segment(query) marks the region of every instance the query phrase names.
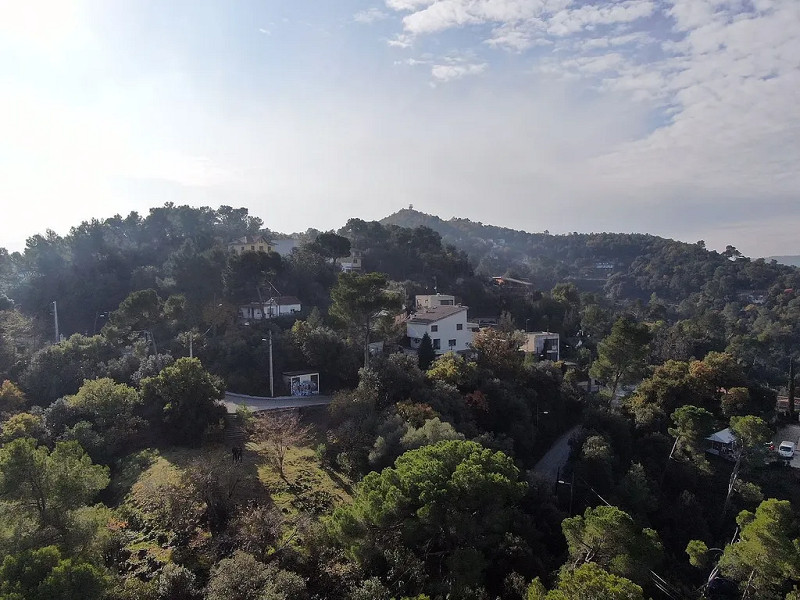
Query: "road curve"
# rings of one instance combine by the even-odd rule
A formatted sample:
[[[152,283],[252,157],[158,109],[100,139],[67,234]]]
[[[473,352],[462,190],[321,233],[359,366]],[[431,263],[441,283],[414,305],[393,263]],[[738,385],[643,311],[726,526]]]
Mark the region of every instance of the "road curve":
[[[580,425],[576,425],[559,437],[553,444],[544,456],[534,466],[533,471],[551,480],[555,481],[558,476],[559,470],[562,470],[570,456],[570,452],[569,439],[580,430]]]
[[[297,396],[285,396],[272,398],[268,397],[262,397],[226,392],[223,402],[229,414],[235,414],[239,406],[245,406],[253,412],[259,412],[263,411],[326,405],[331,402],[331,397],[320,395],[299,397]]]

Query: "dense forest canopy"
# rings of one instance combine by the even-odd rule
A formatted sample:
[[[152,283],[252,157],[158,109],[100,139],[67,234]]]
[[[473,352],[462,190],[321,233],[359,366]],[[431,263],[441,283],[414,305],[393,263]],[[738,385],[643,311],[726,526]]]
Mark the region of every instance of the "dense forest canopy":
[[[168,204],[149,212],[82,223],[63,237],[51,232],[31,237],[23,253],[0,251],[0,599],[22,598],[332,600],[701,598],[798,598],[791,585],[800,578],[800,480],[769,447],[790,418],[776,412],[776,395],[795,396],[795,360],[800,358],[800,270],[772,261],[750,260],[731,246],[723,252],[643,234],[531,234],[403,210],[379,223],[353,218],[337,231],[273,232],[244,208],[193,208]],[[403,321],[418,294],[439,291],[468,306],[470,319],[492,324],[475,332],[468,353],[411,352]],[[229,391],[266,396],[273,367],[277,395],[289,394],[282,372],[313,369],[330,406],[298,412],[227,412],[220,402]],[[559,333],[561,361],[521,352],[525,330]],[[295,240],[291,252],[232,251],[228,244],[245,236]],[[275,297],[301,302],[301,311],[257,320],[241,311]],[[727,460],[706,453],[707,436],[723,428],[734,442]],[[549,448],[562,448],[563,460],[550,471],[539,461]],[[356,255],[362,271],[341,272]]]

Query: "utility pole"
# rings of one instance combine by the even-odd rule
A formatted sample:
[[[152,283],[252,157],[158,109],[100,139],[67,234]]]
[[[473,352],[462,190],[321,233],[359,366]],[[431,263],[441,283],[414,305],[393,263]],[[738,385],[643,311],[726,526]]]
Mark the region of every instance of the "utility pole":
[[[269,345],[269,373],[270,393],[270,397],[274,397],[274,389],[273,366],[273,353],[272,334],[272,330],[269,330],[269,338],[262,338],[262,341],[268,341]]]
[[[154,354],[158,354],[157,346],[152,331],[147,330],[147,334],[148,334],[154,350]]]
[[[56,344],[60,342],[59,324],[58,320],[57,305],[57,301],[52,301],[54,318],[55,340]]]
[[[789,369],[788,394],[788,415],[790,422],[794,423],[796,421],[795,408],[795,381],[794,358],[790,356]]]
[[[569,512],[569,516],[572,516],[573,507],[573,503],[575,483],[575,471],[573,465],[570,487],[570,495]]]
[[[269,369],[270,391],[270,397],[274,397],[274,389],[273,366],[273,349],[272,334],[272,330],[269,330]]]

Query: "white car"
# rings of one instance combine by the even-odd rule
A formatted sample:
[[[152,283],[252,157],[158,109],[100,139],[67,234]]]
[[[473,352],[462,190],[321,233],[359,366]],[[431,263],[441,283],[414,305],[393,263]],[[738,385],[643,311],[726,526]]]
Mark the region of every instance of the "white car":
[[[782,441],[778,448],[778,454],[783,458],[792,459],[794,456],[796,445],[794,442],[786,441]]]

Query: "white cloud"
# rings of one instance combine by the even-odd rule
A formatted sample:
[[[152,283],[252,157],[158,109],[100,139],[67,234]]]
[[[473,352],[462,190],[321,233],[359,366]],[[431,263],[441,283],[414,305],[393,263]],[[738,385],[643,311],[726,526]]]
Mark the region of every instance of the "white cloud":
[[[545,35],[563,36],[601,26],[630,23],[652,15],[656,8],[655,2],[648,0],[625,0],[621,2],[605,2],[580,5],[573,0],[387,0],[387,7],[398,11],[411,13],[403,17],[404,30],[407,35],[414,36],[426,35],[469,25],[493,25],[492,35],[484,41],[491,46],[519,51],[545,43],[542,39]]]
[[[387,44],[391,47],[405,49],[409,48],[413,46],[413,38],[405,34],[398,34],[395,38],[387,40]]]
[[[385,12],[377,8],[373,7],[368,9],[357,12],[353,17],[353,20],[358,23],[369,24],[386,19],[389,15]]]
[[[656,7],[653,2],[638,0],[629,0],[624,2],[597,6],[588,4],[576,9],[565,9],[552,16],[548,21],[547,29],[548,33],[558,36],[562,36],[576,33],[593,26],[623,23],[629,23],[652,15]]]
[[[397,11],[412,11],[435,3],[437,0],[387,0],[386,4],[390,8]]]
[[[447,82],[467,76],[472,75],[478,75],[486,70],[488,65],[484,62],[479,64],[437,64],[432,66],[431,74],[435,79],[443,82]]]
[[[800,4],[792,0],[775,1],[767,12],[742,14],[730,9],[736,2],[688,0],[674,0],[672,14],[678,29],[687,35],[678,46],[682,52],[657,66],[660,74],[655,81],[672,100],[675,106],[671,121],[645,137],[622,146],[597,159],[598,171],[615,174],[635,186],[660,186],[694,182],[705,189],[726,190],[733,196],[748,194],[755,197],[796,193],[800,186],[800,173],[795,166],[800,163],[800,39],[796,32],[800,22]],[[634,91],[637,87],[633,80],[625,84]]]
[[[563,61],[561,64],[562,68],[572,69],[582,74],[592,75],[606,72],[618,69],[626,62],[624,57],[616,52],[602,55],[581,57]]]
[[[654,38],[646,32],[636,32],[618,36],[610,36],[591,38],[579,41],[576,44],[579,48],[585,51],[623,46],[631,44],[638,46],[655,42]]]

